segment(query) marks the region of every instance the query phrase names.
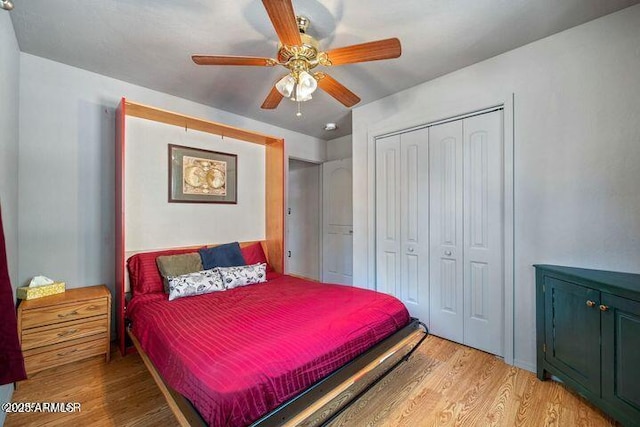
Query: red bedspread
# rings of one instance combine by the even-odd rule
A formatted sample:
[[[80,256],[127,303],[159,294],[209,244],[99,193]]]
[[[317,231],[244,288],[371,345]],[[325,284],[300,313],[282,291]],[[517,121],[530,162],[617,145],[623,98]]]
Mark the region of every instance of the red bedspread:
[[[359,355],[409,322],[408,312],[400,301],[390,296],[358,288],[316,283],[288,276],[279,276],[269,282],[193,297],[182,298],[169,302],[165,294],[147,294],[134,297],[127,308],[128,314],[133,321],[133,332],[164,379],[169,385],[189,399],[211,426],[241,426],[249,424]]]

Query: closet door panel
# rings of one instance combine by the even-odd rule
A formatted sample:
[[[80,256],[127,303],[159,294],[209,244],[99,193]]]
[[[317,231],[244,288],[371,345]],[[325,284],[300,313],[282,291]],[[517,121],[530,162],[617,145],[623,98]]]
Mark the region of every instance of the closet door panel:
[[[428,279],[429,263],[428,222],[429,218],[428,203],[428,128],[405,133],[401,135],[401,156],[400,179],[401,209],[401,278],[399,292],[396,296],[404,302],[412,316],[418,317],[427,324],[429,316],[429,296]]]
[[[503,344],[503,284],[502,191],[503,164],[502,157],[502,111],[497,111],[463,120],[464,220],[464,275],[464,344],[502,356]]]
[[[399,190],[400,182],[400,163],[401,159],[400,146],[400,136],[396,135],[376,140],[376,290],[396,296],[400,287],[401,236],[400,231],[401,214],[400,209],[401,195]]]
[[[430,330],[433,334],[459,342],[463,341],[463,267],[462,258],[463,230],[462,217],[463,211],[462,178],[462,122],[458,121],[435,126],[429,128],[429,150],[430,248]]]

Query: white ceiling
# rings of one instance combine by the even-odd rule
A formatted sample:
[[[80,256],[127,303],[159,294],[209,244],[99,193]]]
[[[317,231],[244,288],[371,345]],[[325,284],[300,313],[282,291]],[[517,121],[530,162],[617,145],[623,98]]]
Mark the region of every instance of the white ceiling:
[[[282,68],[196,66],[190,59],[190,54],[225,54],[274,57],[277,47],[276,36],[260,0],[66,0],[14,0],[15,8],[11,13],[20,49],[25,52],[57,61],[324,139],[331,139],[351,133],[351,115],[349,110],[319,90],[311,101],[302,104],[304,117],[295,117],[296,104],[284,99],[277,110],[266,111],[259,109],[272,84],[286,71]],[[403,53],[399,59],[342,66],[328,70],[330,74],[361,97],[362,105],[407,88],[634,4],[639,0],[292,0],[296,13],[311,18],[309,33],[320,39],[322,49],[337,47],[396,36],[402,41]],[[339,130],[332,132],[324,131],[323,124],[330,121],[338,122]]]

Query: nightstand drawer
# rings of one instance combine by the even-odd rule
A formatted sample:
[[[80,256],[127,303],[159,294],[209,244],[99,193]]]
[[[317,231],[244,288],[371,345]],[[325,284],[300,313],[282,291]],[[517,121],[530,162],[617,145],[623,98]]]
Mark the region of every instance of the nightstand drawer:
[[[23,329],[31,328],[39,326],[63,322],[100,315],[104,314],[107,310],[108,302],[106,298],[90,301],[53,306],[24,311],[21,320]]]
[[[79,340],[82,342],[76,343],[70,342],[64,347],[54,345],[52,350],[45,351],[35,354],[28,354],[31,352],[26,352],[24,357],[26,370],[31,374],[48,368],[65,364],[78,360],[97,355],[105,354],[105,340],[101,339],[89,341]]]
[[[89,336],[100,334],[100,338],[104,338],[108,330],[107,319],[107,315],[103,315],[87,320],[79,320],[67,322],[60,324],[49,325],[30,329],[23,331],[22,340],[22,350],[28,350],[36,347],[40,347]]]

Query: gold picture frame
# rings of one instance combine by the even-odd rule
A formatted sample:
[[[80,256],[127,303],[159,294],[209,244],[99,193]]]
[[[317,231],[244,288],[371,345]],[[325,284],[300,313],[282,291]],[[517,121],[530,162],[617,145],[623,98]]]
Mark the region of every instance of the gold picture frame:
[[[173,203],[214,203],[237,204],[237,155],[171,144],[168,144],[169,158],[169,193],[168,202]]]

